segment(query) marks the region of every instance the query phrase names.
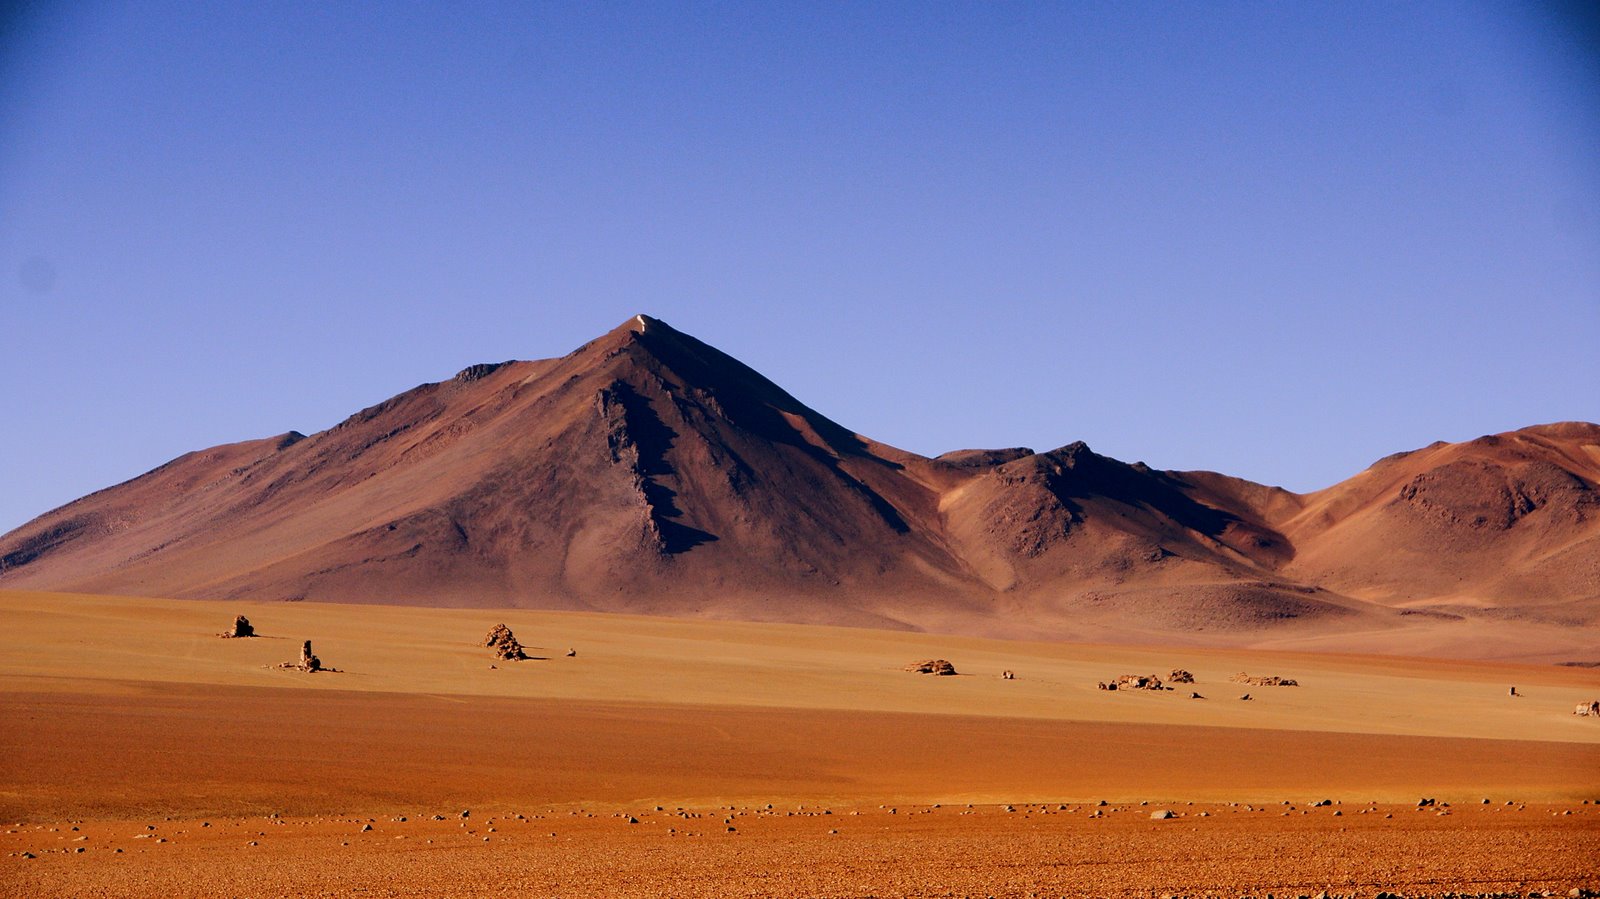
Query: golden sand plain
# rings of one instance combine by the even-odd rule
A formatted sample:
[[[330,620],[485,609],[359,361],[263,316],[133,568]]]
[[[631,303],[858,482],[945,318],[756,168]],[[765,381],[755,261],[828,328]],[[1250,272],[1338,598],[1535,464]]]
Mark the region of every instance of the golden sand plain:
[[[1570,714],[1577,702],[1600,697],[1600,674],[1590,669],[1234,650],[1026,643],[867,630],[511,610],[440,610],[323,604],[184,601],[0,591],[0,891],[8,895],[680,895],[1239,895],[1253,891],[1353,894],[1600,889],[1600,722]],[[1100,692],[1097,681],[1182,667],[1198,680],[1169,692]],[[480,640],[498,622],[508,623],[537,659],[494,663]],[[306,638],[335,673],[284,671]],[[1297,678],[1300,687],[1245,687],[1226,680],[1237,671]],[[949,658],[962,674],[931,678],[902,671],[908,661]],[[215,636],[242,612],[263,636],[225,641]],[[1449,805],[1416,809],[1423,795]]]

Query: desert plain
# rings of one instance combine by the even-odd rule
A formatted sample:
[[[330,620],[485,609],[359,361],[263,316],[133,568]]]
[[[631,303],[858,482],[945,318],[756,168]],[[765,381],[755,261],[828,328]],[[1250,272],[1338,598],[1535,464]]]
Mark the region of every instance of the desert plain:
[[[1573,715],[1575,704],[1600,697],[1596,668],[1239,649],[1020,642],[895,631],[568,612],[182,600],[0,590],[0,893],[11,896],[544,895],[866,896],[1459,895],[1560,895],[1600,890],[1600,719]],[[1181,667],[1196,679],[1162,691],[1097,689],[1123,673],[1167,675]],[[482,641],[496,623],[509,624],[533,658],[497,662]],[[308,638],[332,673],[282,669]],[[959,674],[933,677],[903,670],[922,658],[950,659]],[[1247,686],[1228,680],[1238,672],[1296,678],[1296,687]],[[236,613],[250,617],[258,637],[220,639]]]

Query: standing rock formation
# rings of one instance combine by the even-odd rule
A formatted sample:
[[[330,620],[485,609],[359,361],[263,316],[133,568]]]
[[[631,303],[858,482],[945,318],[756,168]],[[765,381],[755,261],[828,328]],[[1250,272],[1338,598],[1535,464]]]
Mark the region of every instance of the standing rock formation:
[[[279,668],[304,671],[308,673],[315,673],[324,671],[335,672],[339,669],[324,668],[319,658],[313,653],[311,641],[307,639],[303,644],[298,662],[288,662],[280,663]]]
[[[227,632],[221,635],[225,638],[246,638],[256,636],[254,629],[247,617],[240,615],[236,617],[231,629]]]
[[[485,639],[485,645],[491,649],[497,659],[509,661],[519,661],[528,659],[523,647],[508,627],[503,623],[495,626],[488,634]]]

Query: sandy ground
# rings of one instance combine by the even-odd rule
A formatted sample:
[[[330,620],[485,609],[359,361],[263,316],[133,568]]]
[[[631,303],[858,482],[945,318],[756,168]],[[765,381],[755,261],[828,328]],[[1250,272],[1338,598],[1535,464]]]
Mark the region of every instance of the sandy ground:
[[[540,612],[407,609],[303,603],[259,605],[0,591],[0,893],[7,895],[649,895],[1139,895],[1404,889],[1409,896],[1600,887],[1600,721],[1570,714],[1576,702],[1600,697],[1600,671],[1584,669],[1244,651],[1031,644],[873,631]],[[1159,693],[1096,690],[1096,680],[1188,668],[1198,683]],[[503,620],[539,659],[495,664],[478,641]],[[310,675],[279,669],[306,638],[338,673]],[[1244,687],[1225,680],[1238,670],[1298,678],[1301,687]],[[900,671],[907,661],[950,658],[963,675],[942,679]],[[216,636],[241,612],[264,636],[230,641]],[[1421,795],[1451,805],[1416,810]],[[1150,820],[1163,807],[1179,818]]]

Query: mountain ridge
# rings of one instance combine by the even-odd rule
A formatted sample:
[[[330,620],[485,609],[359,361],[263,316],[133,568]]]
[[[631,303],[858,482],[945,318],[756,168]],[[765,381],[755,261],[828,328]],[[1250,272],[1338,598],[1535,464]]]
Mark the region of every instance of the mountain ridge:
[[[737,358],[643,314],[559,358],[469,365],[447,380],[417,385],[310,436],[294,432],[187,453],[145,474],[70,502],[0,537],[0,587],[174,596],[303,599],[455,606],[523,606],[866,625],[1056,638],[1197,633],[1291,640],[1402,630],[1424,613],[1545,626],[1600,621],[1600,425],[1560,422],[1389,455],[1343,482],[1304,495],[1215,472],[1162,471],[1097,454],[1080,440],[1042,453],[1026,448],[956,450],[930,458],[881,443],[833,422]]]

